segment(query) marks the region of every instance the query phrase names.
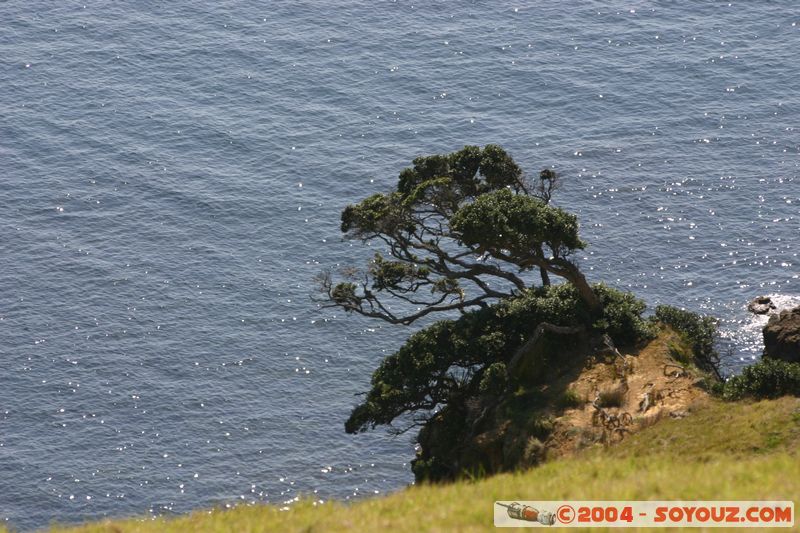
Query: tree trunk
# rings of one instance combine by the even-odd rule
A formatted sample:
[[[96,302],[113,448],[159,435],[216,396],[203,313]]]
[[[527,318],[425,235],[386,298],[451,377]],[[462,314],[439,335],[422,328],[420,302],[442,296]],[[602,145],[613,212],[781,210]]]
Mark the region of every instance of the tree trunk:
[[[550,280],[549,275],[546,269],[542,267],[540,267],[540,273],[542,281],[542,285],[545,286],[550,286],[551,284]]]
[[[540,255],[534,255],[515,263],[524,269],[526,269],[538,266],[541,272],[547,271],[565,279],[574,285],[578,291],[581,298],[588,308],[591,314],[596,316],[602,313],[603,307],[602,303],[580,270],[575,264],[568,260],[563,258],[555,258],[545,259]]]
[[[539,270],[540,270],[540,274],[542,281],[542,285],[546,287],[551,285],[551,283],[548,272],[547,272],[546,268],[540,265]],[[538,251],[541,258],[545,257],[541,246],[540,246]]]
[[[591,314],[598,315],[602,312],[603,306],[601,302],[588,282],[583,274],[575,264],[565,259],[551,259],[547,264],[547,269],[551,272],[564,278],[575,286],[578,291],[581,298],[588,307]]]
[[[603,308],[602,304],[582,273],[577,268],[573,266],[572,271],[564,277],[575,286],[584,302],[588,307],[592,314],[600,314]]]

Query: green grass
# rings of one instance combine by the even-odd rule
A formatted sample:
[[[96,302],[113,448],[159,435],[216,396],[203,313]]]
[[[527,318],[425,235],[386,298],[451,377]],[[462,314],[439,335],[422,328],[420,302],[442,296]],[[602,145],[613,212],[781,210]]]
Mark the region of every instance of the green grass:
[[[681,420],[667,419],[627,439],[615,447],[590,449],[576,457],[554,461],[528,471],[494,476],[486,479],[442,485],[415,486],[388,496],[364,500],[353,504],[300,502],[285,512],[273,506],[242,507],[226,511],[200,511],[188,516],[170,519],[105,521],[67,530],[72,533],[115,532],[177,532],[400,531],[483,531],[492,529],[493,504],[495,500],[554,500],[561,499],[594,500],[702,499],[709,500],[786,500],[800,494],[800,458],[795,450],[800,439],[800,400],[792,397],[754,403],[728,403],[714,401]]]

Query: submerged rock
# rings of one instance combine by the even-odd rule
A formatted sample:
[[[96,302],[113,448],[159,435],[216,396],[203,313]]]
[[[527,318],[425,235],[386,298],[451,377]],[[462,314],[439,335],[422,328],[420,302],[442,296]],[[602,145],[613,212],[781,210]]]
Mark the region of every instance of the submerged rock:
[[[800,362],[800,306],[790,310],[783,310],[779,313],[772,315],[763,330],[763,334],[765,347],[764,356],[791,362]]]
[[[776,309],[775,305],[772,301],[770,297],[766,296],[758,296],[748,304],[748,310],[753,313],[758,315],[766,314]]]

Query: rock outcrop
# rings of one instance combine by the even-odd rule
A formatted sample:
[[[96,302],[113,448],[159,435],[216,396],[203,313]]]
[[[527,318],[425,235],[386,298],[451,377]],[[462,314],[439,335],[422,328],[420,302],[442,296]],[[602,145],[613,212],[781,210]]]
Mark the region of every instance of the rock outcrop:
[[[772,301],[770,297],[766,296],[758,296],[748,304],[748,311],[760,315],[767,314],[776,309],[775,305]]]
[[[791,362],[800,362],[800,306],[789,310],[783,310],[779,313],[772,315],[763,330],[763,335],[765,347],[764,356]]]
[[[686,360],[691,358],[691,348],[681,335],[667,328],[641,349],[617,350],[609,339],[601,339],[596,346],[586,338],[585,333],[547,325],[537,330],[510,361],[508,378],[515,385],[500,396],[486,394],[459,405],[444,406],[419,433],[418,442],[420,446],[413,467],[417,480],[440,481],[465,475],[480,475],[531,467],[546,460],[571,454],[587,446],[612,444],[667,417],[682,418],[708,397],[708,376]]]

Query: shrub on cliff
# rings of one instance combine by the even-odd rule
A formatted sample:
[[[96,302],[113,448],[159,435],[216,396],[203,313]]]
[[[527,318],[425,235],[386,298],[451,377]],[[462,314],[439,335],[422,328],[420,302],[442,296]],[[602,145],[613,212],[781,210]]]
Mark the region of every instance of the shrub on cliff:
[[[665,305],[658,305],[655,311],[655,320],[671,327],[683,336],[692,348],[694,363],[700,369],[714,374],[718,379],[722,379],[719,372],[719,355],[713,346],[717,333],[717,324],[714,318],[674,307]]]
[[[521,346],[531,339],[540,324],[565,329],[575,334],[551,334],[562,339],[547,339],[546,349],[537,350],[536,371],[525,378],[542,381],[558,369],[566,347],[571,341],[608,333],[617,344],[632,344],[652,336],[654,326],[640,317],[645,305],[630,294],[586,281],[573,256],[586,245],[579,237],[577,217],[551,204],[551,197],[558,184],[557,174],[548,168],[529,181],[511,157],[500,146],[488,145],[482,149],[471,145],[451,154],[421,157],[400,173],[396,191],[373,195],[343,210],[340,225],[345,236],[382,246],[364,270],[350,268],[321,276],[322,304],[396,324],[410,324],[432,313],[450,313],[448,319],[438,321],[413,334],[397,352],[385,358],[372,376],[371,388],[344,425],[351,434],[399,420],[406,425],[397,432],[421,425],[420,441],[436,444],[419,457],[414,470],[418,477],[435,478],[453,474],[454,463],[442,458],[465,440],[466,420],[478,424],[482,404],[509,393],[519,383],[508,365]],[[561,278],[565,283],[551,286],[550,275]],[[462,314],[456,319],[450,318],[455,310]]]
[[[717,386],[716,390],[725,400],[737,400],[748,397],[757,399],[774,398],[786,395],[800,396],[800,363],[793,363],[767,358],[745,368],[742,373]]]
[[[493,305],[463,314],[459,319],[439,321],[413,334],[399,350],[382,361],[372,378],[371,388],[363,402],[355,408],[346,424],[347,432],[357,432],[383,424],[388,424],[407,413],[422,413],[467,397],[490,393],[498,396],[504,392],[509,379],[499,375],[519,347],[526,341],[538,324],[545,322],[561,326],[578,326],[596,334],[607,333],[628,343],[635,343],[652,337],[652,326],[640,317],[644,304],[627,293],[598,284],[593,286],[603,303],[604,312],[598,321],[588,313],[576,290],[569,283],[530,289],[514,298],[505,299]],[[561,362],[552,359],[542,361],[549,373],[555,371]],[[425,415],[416,420],[420,425],[428,419]]]

